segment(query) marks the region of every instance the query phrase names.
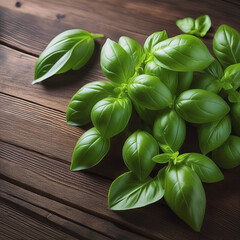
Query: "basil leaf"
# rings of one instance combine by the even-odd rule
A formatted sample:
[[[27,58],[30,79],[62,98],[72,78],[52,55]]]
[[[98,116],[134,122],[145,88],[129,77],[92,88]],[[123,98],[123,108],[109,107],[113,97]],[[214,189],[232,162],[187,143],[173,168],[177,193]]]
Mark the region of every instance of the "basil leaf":
[[[191,168],[198,176],[201,180],[202,182],[211,183],[220,181],[224,179],[224,177],[222,173],[215,163],[209,158],[208,157],[198,153],[187,153],[180,156],[183,158],[184,158],[184,164],[185,164]]]
[[[100,134],[97,130],[96,128],[91,128],[91,129],[85,132],[79,139],[74,149],[72,159],[71,167],[71,171],[76,171],[86,169],[94,166],[101,161],[104,156],[106,155],[109,150],[110,146],[110,140],[108,139],[103,139]]]
[[[119,40],[119,45],[129,54],[132,59],[133,63],[134,63],[135,67],[139,66],[139,64],[141,64],[142,57],[144,52],[143,53],[143,48],[141,46],[138,42],[128,37],[124,36],[121,36]]]
[[[170,105],[172,101],[172,97],[171,93],[165,85],[160,81],[158,77],[157,77],[144,74],[137,77],[129,84],[128,89],[128,93],[132,100],[145,107],[152,110],[159,110],[164,108]]]
[[[200,125],[198,129],[198,133],[199,145],[202,153],[205,155],[211,151],[217,148],[223,144],[228,138],[230,136],[231,130],[231,120],[229,116],[225,116],[225,117],[219,120],[213,122],[207,123]]]
[[[230,169],[236,167],[240,165],[240,137],[234,136],[230,136],[226,142],[218,148],[213,151],[212,154],[212,158],[219,167],[226,169]]]
[[[240,92],[236,90],[231,89],[230,91],[227,91],[228,95],[228,98],[229,102],[233,103],[237,103],[240,102]]]
[[[182,72],[195,71],[200,71],[204,69],[213,62],[214,58],[211,55],[207,48],[201,40],[196,37],[184,34],[183,34],[168,39],[157,44],[154,48],[154,55],[157,60],[157,64],[162,67],[170,70]]]
[[[181,19],[180,19],[176,21],[176,24],[181,31],[182,29],[182,32],[190,34],[194,34],[195,32],[195,20],[193,18],[189,17]]]
[[[179,217],[191,227],[196,231],[200,231],[204,216],[206,204],[206,199],[204,190],[201,182],[199,178],[195,172],[187,166],[182,164],[178,164],[172,166],[165,174],[165,190],[164,197],[166,201],[169,206],[177,215]]]
[[[66,114],[66,119],[68,124],[75,126],[81,126],[90,122],[91,120],[91,111],[94,105],[100,100],[109,96],[113,96],[114,94],[113,89],[114,91],[114,87],[109,83],[101,81],[95,81],[97,82],[92,82],[85,85],[73,96],[68,106]]]
[[[158,176],[153,179],[149,177],[143,181],[139,181],[137,177],[131,172],[128,172],[123,174],[116,179],[114,181],[111,185],[109,190],[108,199],[108,204],[110,209],[115,210],[123,210],[132,209],[145,206],[153,203],[159,200],[163,197],[164,191],[162,182],[160,176]]]
[[[199,89],[192,89],[184,92],[177,98],[175,108],[178,114],[185,120],[192,123],[206,123],[216,121],[221,118],[222,118],[228,113],[230,109],[228,105],[221,97],[214,93],[205,90]]]
[[[240,86],[240,63],[229,66],[225,69],[224,74],[221,80],[221,82],[226,83],[230,83],[233,89],[235,90],[239,88]]]
[[[193,78],[193,72],[179,72],[178,75],[178,84],[177,88],[176,95],[177,96],[184,91],[188,90],[192,82]]]
[[[164,29],[163,31],[157,32],[155,32],[149,36],[146,40],[144,44],[144,48],[145,52],[149,52],[150,53],[152,52],[154,47],[160,42],[166,40],[168,38],[167,33]]]
[[[158,144],[154,138],[148,133],[143,131],[136,131],[129,137],[128,138],[124,144],[122,153],[124,161],[129,170],[133,172],[139,179],[140,180],[146,179],[154,168],[155,164],[152,160],[153,157],[159,153],[159,149]]]
[[[227,25],[221,25],[218,29],[214,36],[213,43],[213,49],[214,53],[224,68],[228,67],[230,65],[240,62],[240,36],[239,32]]]
[[[33,84],[38,83],[56,74],[63,73],[71,69],[76,70],[80,68],[86,64],[92,55],[94,48],[94,37],[100,37],[104,36],[100,34],[92,34],[86,31],[78,29],[72,29],[64,32],[56,36],[49,44],[46,48],[41,54],[38,59],[35,66],[35,72]]]
[[[217,79],[221,79],[223,76],[223,70],[220,64],[217,60],[214,60],[205,70],[204,68],[204,72],[211,75],[212,76]]]
[[[116,84],[127,83],[130,77],[132,77],[134,73],[134,64],[131,57],[130,56],[120,45],[113,41],[109,39],[108,38],[102,49],[101,54],[100,62],[102,70],[104,74],[108,79],[110,81],[114,84]]]
[[[239,122],[240,118],[240,102],[236,103],[235,103],[231,105],[231,109],[230,110],[231,116],[232,126],[234,130],[234,131],[240,138],[240,120]]]
[[[108,97],[98,102],[93,108],[91,112],[91,119],[94,125],[104,138],[109,138],[118,134],[123,131],[125,127],[126,127],[131,116],[132,110],[132,106],[131,101],[127,98],[118,98]]]
[[[220,81],[213,76],[207,73],[199,73],[199,74],[194,76],[193,81],[191,85],[191,88],[198,89],[203,89],[214,93],[218,93],[221,89],[221,86]]]
[[[145,67],[145,73],[148,75],[157,76],[168,88],[171,91],[172,95],[175,95],[177,89],[178,83],[178,73],[161,67],[156,64],[155,61],[151,61],[147,63]]]
[[[177,113],[172,109],[173,110],[168,110],[164,112],[157,118],[156,118],[153,129],[153,134],[155,138],[159,143],[161,149],[164,151],[166,150],[165,146],[168,146],[171,151],[171,152],[175,152],[179,150],[181,147],[185,139],[186,135],[186,128],[185,121],[179,117]]]
[[[160,154],[153,157],[152,160],[153,161],[157,163],[159,163],[163,164],[168,162],[172,159],[172,155],[174,154],[170,153],[162,153],[164,154]]]

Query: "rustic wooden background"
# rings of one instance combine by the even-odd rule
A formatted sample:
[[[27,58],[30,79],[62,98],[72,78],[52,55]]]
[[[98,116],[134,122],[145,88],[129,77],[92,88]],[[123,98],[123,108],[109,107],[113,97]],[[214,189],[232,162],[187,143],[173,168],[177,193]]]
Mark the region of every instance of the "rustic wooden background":
[[[105,39],[98,40],[94,55],[89,63],[83,69],[52,77],[45,84],[32,85],[34,66],[38,56],[54,36],[67,29],[78,28],[102,34],[116,41],[123,35],[131,37],[143,44],[147,36],[153,32],[166,29],[169,36],[182,33],[175,24],[176,20],[188,16],[195,17],[208,13],[212,20],[212,29],[203,40],[211,49],[213,35],[219,25],[225,23],[239,30],[240,1],[226,0],[183,1],[173,0],[166,1],[142,0],[39,0],[0,0],[0,142],[0,240],[17,239],[55,239],[59,240],[74,239],[105,240],[115,239],[124,240],[168,239],[196,239],[213,240],[217,239],[238,240],[240,235],[240,167],[224,172],[225,180],[215,184],[205,184],[207,199],[207,206],[205,218],[201,232],[197,233],[193,231],[173,214],[163,201],[141,209],[122,212],[111,212],[107,206],[107,192],[112,180],[126,170],[121,159],[121,141],[117,138],[113,138],[111,152],[98,166],[88,171],[74,173],[69,171],[72,151],[77,140],[85,130],[69,126],[65,123],[65,111],[71,97],[79,88],[88,82],[105,79],[99,65],[99,54]]]

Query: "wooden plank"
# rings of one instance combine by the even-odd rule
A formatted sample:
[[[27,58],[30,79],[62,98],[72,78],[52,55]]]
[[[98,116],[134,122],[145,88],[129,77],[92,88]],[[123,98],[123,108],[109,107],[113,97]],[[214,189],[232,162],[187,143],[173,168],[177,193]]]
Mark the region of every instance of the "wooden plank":
[[[194,1],[185,0],[178,4],[175,0],[167,1],[130,1],[125,0],[120,2],[107,0],[91,1],[84,0],[80,1],[72,0],[70,5],[68,0],[58,2],[54,0],[48,1],[24,1],[20,8],[16,8],[14,0],[7,1],[1,0],[1,17],[0,24],[3,26],[0,37],[1,41],[21,49],[38,55],[45,47],[48,42],[57,34],[69,28],[80,28],[88,30],[92,32],[102,32],[108,37],[117,40],[122,35],[126,35],[134,38],[142,43],[145,39],[145,37],[155,31],[166,29],[170,36],[181,33],[174,22],[178,19],[189,16],[196,17],[202,14],[210,14],[213,24],[213,30],[203,40],[210,48],[213,34],[219,24],[227,24],[239,30],[238,21],[240,6],[219,0],[215,1]],[[65,16],[59,19],[58,15]]]
[[[151,238],[156,239],[227,239],[230,235],[232,240],[238,239],[240,229],[239,222],[240,211],[239,200],[239,190],[233,183],[239,182],[240,178],[240,168],[236,168],[229,171],[225,171],[225,180],[218,183],[205,185],[207,200],[207,210],[201,233],[195,233],[172,213],[168,207],[160,202],[144,208],[120,212],[114,212],[107,209],[107,192],[111,181],[82,172],[72,173],[68,170],[68,165],[63,162],[57,162],[41,155],[2,142],[0,148],[2,150],[0,162],[0,173],[13,182],[22,186],[28,190],[63,204],[100,217],[113,222]]]
[[[14,239],[12,240],[20,239],[29,240],[36,239],[40,239],[57,240],[55,239],[64,240],[71,240],[78,239],[54,228],[41,222],[36,219],[21,212],[17,209],[10,206],[1,201],[0,202],[0,239]]]
[[[32,212],[34,214],[42,217],[46,222],[50,222],[60,226],[65,229],[74,233],[79,237],[83,237],[90,240],[95,239],[103,240],[115,239],[122,240],[123,238],[126,240],[136,239],[141,240],[147,240],[147,238],[139,235],[117,226],[110,222],[100,218],[96,216],[91,215],[78,209],[71,207],[37,194],[15,185],[3,180],[0,180],[0,197],[7,201],[17,205],[19,210],[22,206],[22,208]]]

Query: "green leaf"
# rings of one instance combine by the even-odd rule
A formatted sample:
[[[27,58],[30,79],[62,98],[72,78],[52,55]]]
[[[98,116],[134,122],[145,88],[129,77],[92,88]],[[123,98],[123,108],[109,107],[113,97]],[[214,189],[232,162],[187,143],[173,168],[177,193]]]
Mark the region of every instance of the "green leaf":
[[[178,75],[178,84],[177,88],[176,95],[177,96],[184,91],[188,90],[192,82],[193,78],[193,72],[179,72]]]
[[[71,167],[71,171],[76,171],[86,169],[94,166],[100,162],[107,153],[109,151],[110,145],[110,140],[108,139],[103,139],[100,134],[97,130],[96,128],[92,128],[84,133],[79,139],[74,149],[72,159]]]
[[[157,163],[163,164],[169,162],[171,159],[172,161],[173,153],[163,153],[158,155],[157,155],[152,158],[152,162],[153,161]]]
[[[236,90],[230,89],[232,90],[228,91],[228,98],[229,102],[234,103],[236,103],[240,102],[240,92],[239,92]]]
[[[218,148],[213,151],[212,154],[212,158],[219,167],[226,169],[230,169],[236,167],[240,165],[240,137],[234,136],[230,136],[226,142]]]
[[[192,17],[188,17],[186,18],[180,19],[176,21],[176,24],[181,31],[182,29],[182,32],[190,34],[194,34],[195,32],[195,19],[191,18]]]
[[[158,144],[154,138],[148,133],[143,131],[136,131],[129,137],[128,138],[124,144],[122,153],[124,161],[129,170],[133,172],[140,179],[138,180],[143,180],[147,178],[153,169],[155,165],[155,164],[152,160],[153,157],[159,153],[159,149]]]
[[[214,36],[213,43],[213,51],[217,58],[224,68],[228,67],[230,65],[240,62],[240,36],[239,32],[227,25],[221,25],[218,29]]]
[[[182,158],[184,158],[184,164],[186,164],[188,166],[198,175],[202,182],[211,183],[212,183],[220,181],[224,179],[224,177],[222,173],[215,163],[209,158],[208,157],[198,153],[187,153],[180,156]]]
[[[168,39],[157,44],[154,48],[154,55],[157,60],[157,64],[162,67],[170,70],[182,72],[195,71],[200,71],[204,69],[211,64],[214,60],[207,48],[201,40],[196,37],[189,35],[183,34]]]
[[[173,109],[171,110],[167,110],[161,114],[160,114],[158,118],[156,118],[153,129],[153,134],[155,138],[159,143],[160,147],[162,151],[166,151],[165,146],[168,146],[171,151],[171,152],[175,152],[179,150],[181,147],[185,139],[186,135],[186,128],[185,121],[179,117],[177,113]]]
[[[196,231],[200,231],[204,216],[206,204],[206,199],[204,190],[201,182],[199,178],[195,172],[187,166],[182,164],[178,164],[172,166],[165,174],[165,192],[164,197],[166,201],[169,206],[176,214],[179,217],[191,227]]]
[[[80,68],[86,64],[92,55],[94,48],[94,39],[93,34],[83,30],[77,29],[71,29],[73,30],[68,30],[56,36],[49,44],[46,48],[41,54],[38,59],[35,66],[35,71],[33,84],[38,83],[56,74],[63,73],[71,69],[76,70]],[[99,35],[100,38],[104,35]]]
[[[221,89],[221,85],[218,79],[217,79],[213,76],[207,73],[199,73],[199,74],[194,76],[193,81],[191,85],[191,88],[198,89],[203,89],[214,93],[218,93]]]
[[[192,123],[206,123],[216,121],[224,117],[228,113],[230,109],[228,105],[221,97],[214,93],[205,90],[199,89],[192,89],[184,92],[177,98],[175,108],[178,114],[185,120]]]
[[[151,53],[152,52],[154,47],[160,42],[166,40],[168,38],[167,33],[164,29],[163,31],[157,32],[155,32],[149,36],[146,40],[144,44],[144,48],[145,52]]]
[[[91,119],[94,125],[104,138],[109,138],[118,134],[123,131],[125,127],[126,127],[131,116],[132,110],[132,106],[131,101],[127,98],[119,98],[107,97],[97,103],[93,108],[91,112]]]
[[[235,90],[239,88],[240,86],[240,63],[236,64],[231,65],[225,69],[224,74],[221,80],[222,83],[227,83],[231,84],[232,88]]]
[[[113,96],[114,94],[113,89],[114,91],[114,87],[109,83],[101,81],[95,81],[97,82],[92,82],[85,85],[73,96],[68,106],[66,114],[66,119],[68,124],[75,126],[81,126],[90,122],[91,120],[91,111],[94,105],[99,101],[109,96]]]
[[[233,129],[237,136],[238,135],[240,138],[240,101],[237,103],[231,104],[230,110],[232,125]]]
[[[144,74],[137,77],[129,84],[128,89],[128,93],[132,100],[145,107],[152,110],[159,110],[164,108],[168,106],[172,103],[172,97],[171,93],[165,85],[160,81],[158,77],[157,77]]]
[[[128,37],[124,36],[121,36],[119,40],[119,45],[129,54],[132,59],[133,63],[134,63],[135,67],[139,66],[140,63],[141,65],[141,60],[144,52],[143,49],[140,44],[136,41]]]
[[[165,69],[157,65],[154,60],[149,62],[148,62],[145,67],[145,73],[148,75],[150,75],[158,77],[168,88],[171,91],[172,95],[175,95],[177,89],[178,83],[178,73],[167,69]]]
[[[102,70],[106,77],[114,84],[116,84],[127,83],[130,77],[132,77],[134,73],[134,64],[131,57],[120,45],[113,41],[109,39],[108,38],[102,49],[101,54],[100,62]]]
[[[227,140],[230,135],[231,131],[231,120],[229,116],[225,116],[225,117],[219,120],[213,122],[207,123],[200,125],[198,129],[198,133],[199,145],[202,153],[205,155],[211,151],[212,151],[220,146]]]
[[[204,70],[205,73],[209,74],[215,78],[217,79],[221,79],[223,76],[223,70],[220,64],[216,59],[215,61],[214,61],[205,69]]]
[[[116,179],[114,181],[111,185],[109,190],[108,199],[108,204],[110,209],[115,210],[124,210],[137,208],[145,206],[153,203],[159,200],[163,197],[164,191],[161,175],[158,176],[153,179],[149,177],[141,182],[132,172],[128,172],[123,174]]]

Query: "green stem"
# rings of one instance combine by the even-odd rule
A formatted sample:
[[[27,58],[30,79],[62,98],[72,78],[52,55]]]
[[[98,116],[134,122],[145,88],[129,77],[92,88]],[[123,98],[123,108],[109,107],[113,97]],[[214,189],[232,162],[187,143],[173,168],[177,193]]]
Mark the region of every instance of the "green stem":
[[[97,34],[91,33],[91,36],[95,39],[96,38],[100,38],[104,37],[104,34],[96,33]]]

